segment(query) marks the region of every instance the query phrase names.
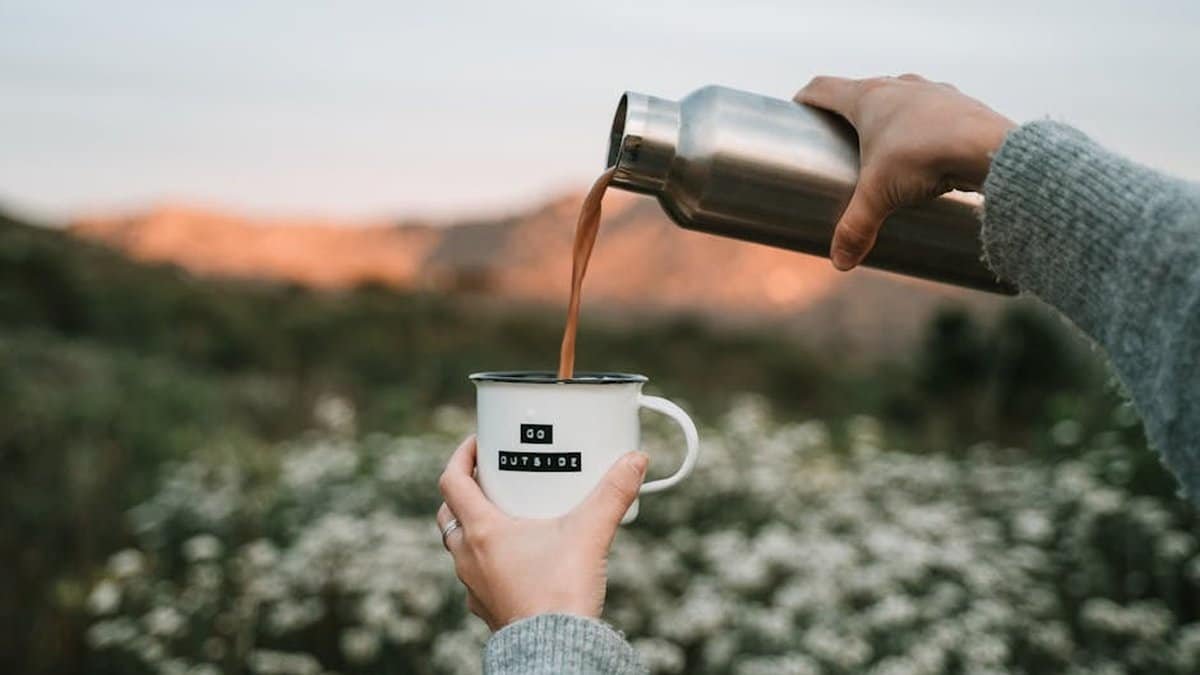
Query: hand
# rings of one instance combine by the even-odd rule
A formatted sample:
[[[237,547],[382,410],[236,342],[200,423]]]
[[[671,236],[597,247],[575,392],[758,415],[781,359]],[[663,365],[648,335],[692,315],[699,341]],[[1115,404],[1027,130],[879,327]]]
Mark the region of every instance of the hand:
[[[510,518],[487,500],[472,475],[476,456],[476,439],[472,435],[457,448],[438,482],[445,501],[436,513],[439,530],[455,517],[461,525],[449,533],[444,544],[453,556],[457,574],[468,590],[467,609],[484,620],[493,631],[519,619],[545,613],[564,613],[599,618],[606,592],[606,563],[608,551],[624,513],[636,498],[645,474],[648,458],[641,452],[629,453],[617,461],[583,503],[565,516],[552,519]]]
[[[795,95],[794,100],[839,113],[857,129],[861,159],[859,181],[850,201],[838,222],[831,246],[831,259],[836,268],[847,271],[860,263],[871,250],[884,219],[895,209],[928,200],[952,189],[979,191],[990,167],[992,156],[1014,124],[978,101],[963,94],[949,84],[931,82],[917,75],[909,74],[899,76],[856,80],[832,77],[816,77]]]

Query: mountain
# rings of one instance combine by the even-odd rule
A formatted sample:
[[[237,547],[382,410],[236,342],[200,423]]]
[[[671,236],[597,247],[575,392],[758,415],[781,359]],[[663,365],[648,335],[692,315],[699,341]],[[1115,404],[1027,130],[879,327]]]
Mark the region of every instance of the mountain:
[[[140,213],[80,218],[70,224],[70,233],[114,247],[139,260],[175,263],[198,275],[281,280],[325,288],[341,288],[372,282],[408,289],[477,294],[481,297],[553,304],[565,304],[570,274],[572,237],[581,194],[573,194],[509,217],[436,226],[425,223],[341,222],[327,220],[252,217],[198,207],[166,205]],[[594,311],[645,312],[685,312],[724,321],[775,320],[836,337],[872,342],[913,334],[936,305],[954,302],[985,310],[998,304],[993,297],[867,270],[839,274],[824,259],[684,230],[671,223],[652,199],[613,191],[605,198],[605,213],[585,286],[585,304]]]
[[[138,261],[174,263],[202,276],[286,280],[317,287],[336,288],[374,281],[402,287],[411,286],[418,275],[422,257],[440,238],[438,230],[417,224],[399,228],[383,222],[351,223],[305,218],[249,218],[211,209],[180,205],[164,205],[139,214],[80,218],[70,223],[69,232],[87,239],[98,241],[121,250]]]

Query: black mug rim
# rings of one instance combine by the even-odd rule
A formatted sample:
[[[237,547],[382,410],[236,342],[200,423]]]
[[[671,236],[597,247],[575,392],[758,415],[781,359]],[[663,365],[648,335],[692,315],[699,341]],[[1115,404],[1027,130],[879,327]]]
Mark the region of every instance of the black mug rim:
[[[648,381],[648,377],[638,374],[614,372],[578,372],[571,378],[559,378],[555,371],[489,371],[470,374],[467,378],[473,382],[499,382],[529,384],[585,384],[594,385],[644,383]]]

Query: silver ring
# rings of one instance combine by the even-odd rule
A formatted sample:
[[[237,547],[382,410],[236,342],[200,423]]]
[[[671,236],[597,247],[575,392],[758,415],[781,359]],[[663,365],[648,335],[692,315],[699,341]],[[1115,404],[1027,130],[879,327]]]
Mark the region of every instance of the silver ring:
[[[457,518],[452,518],[441,530],[443,545],[448,547],[447,544],[447,539],[450,534],[462,526]]]

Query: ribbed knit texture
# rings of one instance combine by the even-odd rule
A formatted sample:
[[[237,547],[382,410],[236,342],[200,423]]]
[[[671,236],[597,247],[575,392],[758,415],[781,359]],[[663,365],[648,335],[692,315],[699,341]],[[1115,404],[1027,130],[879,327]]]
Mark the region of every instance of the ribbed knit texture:
[[[646,672],[633,649],[617,631],[598,620],[563,614],[545,614],[515,622],[496,632],[488,641],[484,650],[483,663],[485,675],[640,675]]]
[[[1058,309],[1105,350],[1144,422],[1150,444],[1159,451],[1193,504],[1200,504],[1200,186],[1168,177],[1108,152],[1075,129],[1059,123],[1041,120],[1012,130],[994,158],[984,188],[986,198],[982,236],[987,262],[998,275]]]

